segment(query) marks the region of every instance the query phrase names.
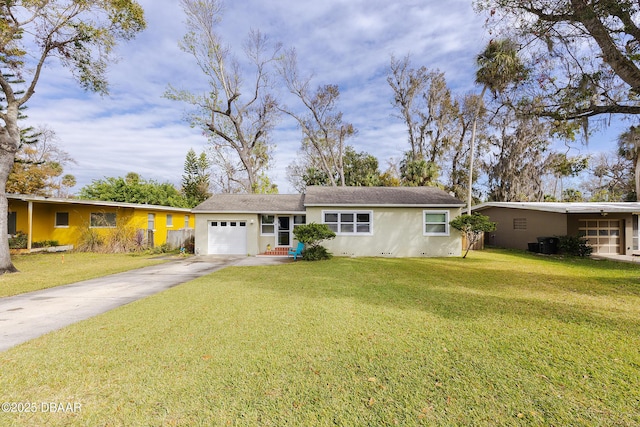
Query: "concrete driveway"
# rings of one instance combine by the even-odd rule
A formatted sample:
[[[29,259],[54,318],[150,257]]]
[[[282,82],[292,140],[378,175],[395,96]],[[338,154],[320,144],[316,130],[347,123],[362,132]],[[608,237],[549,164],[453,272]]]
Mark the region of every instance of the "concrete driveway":
[[[0,299],[0,352],[44,334],[105,312],[118,307],[232,265],[261,265],[287,262],[287,258],[261,258],[241,256],[233,257],[200,256],[170,261],[162,264],[71,284]]]

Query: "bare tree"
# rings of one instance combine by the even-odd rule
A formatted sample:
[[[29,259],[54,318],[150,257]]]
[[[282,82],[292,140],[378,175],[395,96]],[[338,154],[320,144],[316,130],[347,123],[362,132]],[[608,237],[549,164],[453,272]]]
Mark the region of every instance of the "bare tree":
[[[406,56],[401,61],[392,56],[387,80],[394,93],[394,106],[399,110],[399,114],[407,126],[408,136],[411,149],[411,157],[416,160],[421,159],[436,165],[441,164],[442,156],[449,146],[457,127],[456,119],[459,113],[459,106],[457,102],[452,96],[443,73],[438,70],[429,71],[426,67],[411,68],[410,57]]]
[[[485,162],[484,167],[488,175],[489,187],[489,200],[496,201],[542,201],[544,197],[542,185],[542,177],[546,174],[548,167],[548,158],[550,150],[550,142],[544,135],[548,134],[547,125],[539,119],[531,117],[517,117],[513,109],[502,108],[492,119],[493,126],[496,131],[490,138],[492,153]]]
[[[599,202],[609,202],[637,200],[634,190],[634,166],[633,161],[624,156],[619,151],[602,153],[595,156],[591,160],[589,168],[589,177],[583,186],[590,195],[590,201]]]
[[[107,65],[114,60],[113,50],[119,40],[129,40],[145,27],[144,12],[135,0],[103,1],[68,1],[56,0],[22,1],[18,0],[0,2],[0,122],[0,215],[0,234],[6,235],[8,228],[7,216],[8,204],[5,192],[8,177],[14,163],[14,159],[20,143],[19,112],[34,95],[48,59],[55,56],[70,70],[83,88],[105,94],[109,91],[106,76]],[[16,271],[11,262],[7,239],[0,239],[0,273]]]
[[[469,167],[470,135],[478,104],[484,104],[478,95],[468,94],[455,101],[460,107],[455,122],[456,126],[452,135],[450,143],[444,157],[446,164],[443,172],[447,174],[446,189],[462,200],[467,196],[469,182],[468,175]],[[486,140],[485,134],[486,124],[484,120],[476,121],[477,132],[479,136],[476,141],[479,147],[485,148]]]
[[[271,47],[268,38],[258,31],[251,31],[244,47],[245,54],[253,69],[253,79],[244,86],[243,79],[249,72],[243,75],[243,70],[215,29],[222,16],[222,0],[180,0],[187,19],[186,23],[188,30],[180,45],[182,50],[194,56],[201,71],[208,80],[209,91],[199,95],[169,86],[166,96],[171,99],[180,100],[194,105],[197,109],[191,119],[193,123],[203,127],[208,134],[214,150],[221,155],[233,155],[237,160],[226,158],[218,165],[224,173],[227,169],[234,172],[240,167],[244,176],[240,180],[236,174],[227,177],[229,182],[238,183],[244,192],[256,192],[259,176],[268,168],[271,157],[270,133],[274,127],[279,115],[278,103],[271,92],[272,84],[269,67],[278,57],[279,44]]]
[[[289,91],[303,103],[303,113],[288,107],[283,107],[281,110],[296,120],[303,134],[302,149],[307,155],[313,157],[312,164],[317,164],[324,173],[332,186],[345,186],[344,158],[346,140],[354,135],[356,131],[352,124],[343,122],[342,115],[337,109],[340,92],[337,85],[328,85],[320,86],[315,92],[310,89],[311,77],[302,78],[299,74],[296,51],[292,49],[285,54],[279,65],[280,72]]]
[[[640,201],[640,127],[631,126],[628,130],[619,135],[618,140],[618,150],[620,155],[633,163],[636,201]]]
[[[410,56],[405,56],[401,61],[392,56],[387,81],[392,89],[394,94],[394,106],[400,111],[400,116],[407,126],[408,136],[412,157],[417,158],[421,157],[424,145],[426,125],[422,121],[420,115],[417,113],[421,111],[420,101],[421,96],[427,88],[429,80],[429,73],[426,67],[421,67],[417,69],[411,68]]]

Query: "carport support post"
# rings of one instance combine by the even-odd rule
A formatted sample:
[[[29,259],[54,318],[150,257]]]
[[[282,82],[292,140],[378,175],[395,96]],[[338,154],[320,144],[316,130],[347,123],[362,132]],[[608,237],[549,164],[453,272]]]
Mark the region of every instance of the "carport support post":
[[[33,219],[33,202],[29,200],[28,205],[28,223],[27,250],[30,251],[32,247],[32,241]]]

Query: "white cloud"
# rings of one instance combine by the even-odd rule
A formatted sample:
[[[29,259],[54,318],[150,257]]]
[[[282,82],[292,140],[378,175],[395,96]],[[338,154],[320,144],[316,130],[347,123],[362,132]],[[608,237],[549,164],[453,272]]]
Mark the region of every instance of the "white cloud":
[[[303,73],[315,73],[314,84],[339,84],[341,91],[340,107],[346,120],[354,124],[360,132],[351,141],[357,150],[370,152],[378,157],[383,169],[390,157],[399,158],[407,147],[405,128],[393,115],[390,90],[386,81],[386,72],[391,54],[401,57],[411,53],[414,64],[444,71],[453,88],[465,92],[473,89],[474,58],[486,42],[481,17],[474,14],[469,0],[431,1],[403,0],[393,2],[374,0],[326,0],[322,2],[306,0],[273,0],[268,2],[253,0],[234,2],[227,0],[225,14],[219,32],[237,56],[242,56],[241,45],[250,29],[259,29],[274,41],[280,41],[287,47],[296,47]],[[183,15],[176,0],[139,0],[146,12],[148,29],[133,41],[118,48],[121,60],[110,69],[111,97],[83,93],[73,82],[68,72],[55,63],[49,65],[27,112],[31,124],[46,124],[56,131],[64,148],[79,163],[66,171],[77,176],[79,187],[106,176],[122,176],[133,170],[148,179],[179,183],[183,170],[184,157],[190,148],[200,151],[206,146],[206,139],[198,129],[192,129],[184,119],[185,105],[162,98],[169,82],[177,87],[202,88],[207,84],[193,60],[177,47],[184,33]],[[282,191],[292,191],[286,180],[286,168],[298,151],[300,135],[292,122],[284,117],[272,138],[276,145],[275,162],[270,174]]]

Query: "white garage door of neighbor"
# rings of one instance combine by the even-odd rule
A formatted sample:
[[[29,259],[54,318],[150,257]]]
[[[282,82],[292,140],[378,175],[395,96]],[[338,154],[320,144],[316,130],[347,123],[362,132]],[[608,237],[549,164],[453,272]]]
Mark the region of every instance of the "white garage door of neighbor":
[[[209,221],[208,248],[208,254],[223,255],[247,255],[247,223],[244,221]]]

